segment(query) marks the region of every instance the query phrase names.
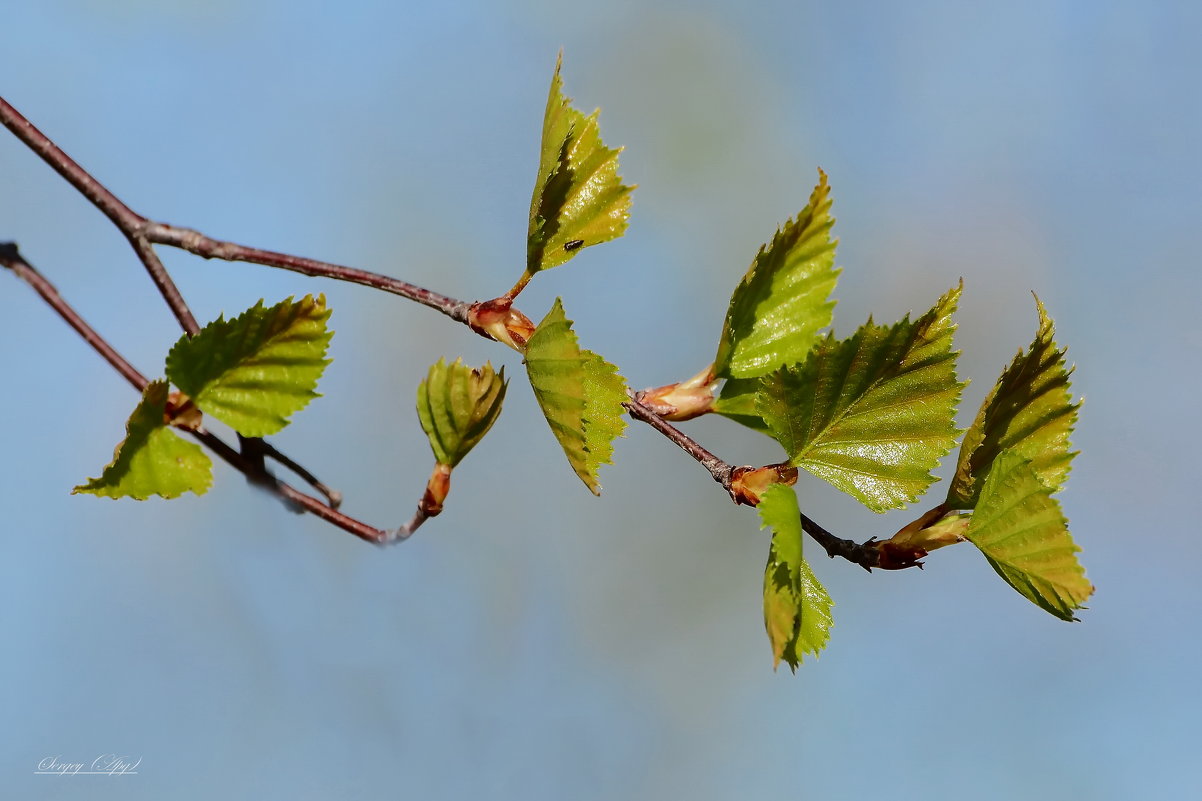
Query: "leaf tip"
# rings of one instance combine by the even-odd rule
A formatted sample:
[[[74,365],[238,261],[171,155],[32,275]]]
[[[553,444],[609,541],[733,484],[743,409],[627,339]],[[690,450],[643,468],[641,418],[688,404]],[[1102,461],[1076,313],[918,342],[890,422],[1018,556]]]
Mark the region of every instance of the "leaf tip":
[[[1041,338],[1050,338],[1054,336],[1055,330],[1054,322],[1050,316],[1045,305],[1036,293],[1032,289],[1031,293],[1036,303],[1039,320],[1039,327],[1038,336]]]

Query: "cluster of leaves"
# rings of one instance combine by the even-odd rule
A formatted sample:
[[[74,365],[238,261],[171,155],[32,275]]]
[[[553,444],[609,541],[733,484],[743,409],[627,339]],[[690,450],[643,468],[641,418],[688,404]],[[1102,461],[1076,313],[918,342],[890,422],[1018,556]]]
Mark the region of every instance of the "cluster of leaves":
[[[787,453],[789,462],[827,481],[878,513],[903,507],[923,494],[935,479],[931,472],[956,443],[954,419],[962,385],[956,378],[953,317],[962,287],[952,288],[923,316],[884,327],[870,320],[846,340],[817,334],[831,322],[833,305],[828,298],[836,278],[827,177],[822,174],[808,206],[762,249],[732,297],[713,373],[727,379],[713,410],[773,437]],[[1064,351],[1054,346],[1052,321],[1039,303],[1040,328],[1033,343],[1002,374],[964,438],[954,481],[932,521],[907,535],[907,545],[922,554],[960,538],[946,538],[950,523],[981,550],[999,575],[1030,600],[1056,616],[1070,620],[1092,592],[1053,494],[1062,487],[1073,455],[1068,442],[1078,408],[1071,397]],[[765,579],[765,612],[775,657],[796,667],[803,652],[816,653],[826,640],[822,628],[830,623],[830,601],[801,557],[801,526],[789,491],[769,493],[761,503],[761,517],[775,532]]]
[[[804,557],[802,514],[792,483],[799,467],[855,498],[875,513],[906,507],[930,489],[935,470],[957,442],[956,411],[964,384],[957,379],[954,317],[963,287],[953,287],[920,316],[882,326],[871,319],[842,340],[833,333],[836,244],[828,178],[822,171],[806,206],[760,249],[732,295],[712,365],[687,383],[693,408],[672,420],[713,412],[771,437],[782,446],[786,460],[751,500],[771,535],[764,578],[764,618],[774,657],[796,669],[805,654],[818,654],[830,636],[832,601]],[[1054,494],[1064,485],[1072,458],[1069,440],[1079,406],[1072,400],[1064,351],[1054,344],[1052,321],[1041,303],[1036,339],[1005,369],[963,438],[954,478],[942,503],[881,545],[908,567],[933,549],[964,540],[977,546],[1000,577],[1044,610],[1069,621],[1091,593]],[[582,348],[559,298],[537,327],[509,305],[535,274],[571,261],[582,249],[622,236],[628,222],[631,190],[618,176],[618,153],[600,141],[596,113],[585,116],[563,94],[558,63],[549,92],[529,221],[526,268],[508,294],[473,306],[468,318],[474,329],[521,351],[535,396],[572,469],[592,493],[599,494],[598,467],[611,461],[614,439],[624,432],[628,389],[615,367],[593,352]],[[218,319],[195,337],[181,339],[167,356],[166,380],[151,383],[129,422],[127,437],[103,475],[76,490],[115,497],[202,493],[210,483],[208,460],[195,445],[182,441],[167,429],[197,425],[193,408],[221,420],[248,438],[272,434],[313,397],[330,337],[324,300],[308,297],[266,308],[261,303],[231,321]],[[506,387],[504,373],[438,360],[418,389],[418,415],[437,462],[427,493],[427,513],[438,514],[454,468],[490,429],[500,413]]]
[[[211,485],[211,462],[198,445],[181,439],[170,428],[199,428],[201,412],[225,423],[244,437],[260,437],[276,433],[287,425],[290,417],[315,398],[317,381],[330,361],[324,357],[332,334],[326,325],[330,314],[323,296],[306,296],[297,302],[290,298],[268,308],[261,302],[233,319],[217,318],[193,337],[183,336],[171,349],[166,360],[166,380],[151,381],[127,424],[127,436],[117,447],[114,458],[99,477],[73,490],[112,498],[129,497],[141,500],[154,495],[172,499],[188,491],[202,495]],[[168,393],[168,381],[180,391]]]
[[[708,409],[775,438],[791,464],[824,479],[878,513],[901,508],[921,497],[935,480],[933,471],[957,443],[955,416],[963,385],[957,378],[953,319],[963,287],[953,287],[922,316],[883,326],[870,320],[844,340],[829,332],[835,304],[831,297],[838,278],[828,177],[822,172],[807,205],[760,250],[733,293],[707,380],[722,387]],[[977,545],[1002,578],[1050,613],[1069,620],[1091,593],[1053,493],[1062,487],[1072,456],[1068,440],[1076,415],[1063,353],[1052,342],[1052,323],[1040,304],[1040,329],[1034,343],[1005,371],[965,437],[954,482],[934,518],[908,534],[907,545],[917,554],[965,538]],[[578,247],[619,236],[625,228],[629,188],[622,186],[616,172],[617,151],[603,147],[596,135],[596,117],[572,111],[562,96],[558,65],[545,117],[540,167],[531,212],[527,269],[517,289],[535,272],[567,261]],[[595,464],[610,459],[608,440],[620,433],[621,382],[600,357],[577,348],[559,299],[526,348],[527,363],[539,402],[575,471],[597,493]],[[803,557],[800,513],[795,493],[782,484],[769,488],[759,500],[761,519],[773,532],[765,578],[765,620],[775,658],[796,667],[805,653],[818,653],[829,635],[831,601]],[[555,361],[546,361],[553,340]]]

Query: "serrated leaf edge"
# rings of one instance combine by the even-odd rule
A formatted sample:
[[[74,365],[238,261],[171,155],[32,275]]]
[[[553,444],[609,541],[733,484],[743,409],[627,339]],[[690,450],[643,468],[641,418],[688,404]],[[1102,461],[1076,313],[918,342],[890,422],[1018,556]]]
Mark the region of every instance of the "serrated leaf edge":
[[[601,489],[597,473],[602,464],[612,464],[612,441],[623,434],[626,426],[620,401],[614,405],[615,414],[610,415],[616,422],[617,433],[612,435],[597,433],[597,428],[606,422],[599,404],[603,401],[596,391],[590,391],[589,382],[609,383],[612,394],[625,398],[625,383],[614,366],[592,351],[580,348],[578,338],[572,327],[573,321],[566,318],[561,299],[557,298],[552,308],[540,323],[527,345],[527,360],[528,374],[539,405],[575,473],[594,495],[600,495]],[[529,356],[531,347],[537,348],[536,338],[542,330],[545,337],[551,326],[563,327],[565,339],[576,353],[576,357],[559,360],[579,367],[581,393],[579,397],[559,392],[551,392],[547,386],[536,383],[529,369]],[[551,394],[564,398],[553,407],[578,415],[581,423],[579,430],[552,419],[542,396]],[[574,460],[572,452],[565,443],[565,438],[577,444],[586,458],[582,461]],[[578,407],[579,412],[572,412],[571,407]]]

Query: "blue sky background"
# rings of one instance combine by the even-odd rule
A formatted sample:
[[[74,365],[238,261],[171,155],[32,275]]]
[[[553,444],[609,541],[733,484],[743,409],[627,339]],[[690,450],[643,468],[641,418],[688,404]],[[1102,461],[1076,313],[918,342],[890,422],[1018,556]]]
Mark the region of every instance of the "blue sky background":
[[[348,512],[388,527],[408,518],[431,463],[411,402],[418,379],[439,355],[505,364],[514,379],[500,424],[458,471],[445,514],[405,545],[384,553],[256,493],[223,464],[207,497],[135,504],[67,494],[108,461],[136,396],[20,282],[0,275],[2,548],[0,564],[0,785],[11,798],[665,798],[1179,799],[1195,794],[1199,701],[1198,372],[1201,354],[1198,185],[1202,182],[1202,12],[1195,3],[715,2],[312,3],[79,0],[6,4],[2,94],[137,211],[222,238],[367,267],[466,299],[497,296],[520,274],[543,103],[557,50],[564,47],[566,89],[584,109],[601,105],[605,141],[624,146],[622,175],[638,184],[629,234],[535,280],[520,303],[536,320],[559,294],[585,343],[613,360],[635,387],[688,377],[712,358],[729,293],[761,243],[806,201],[819,165],[830,173],[841,244],[836,332],[924,308],[960,278],[965,424],[1005,363],[1036,329],[1031,289],[1049,305],[1086,401],[1075,442],[1082,452],[1062,501],[1097,593],[1079,625],[1055,621],[1008,589],[968,545],[934,554],[925,571],[869,575],[843,562],[814,560],[837,605],[830,647],[796,674],[773,673],[759,605],[767,542],[752,511],[732,507],[697,466],[642,426],[619,443],[599,501],[572,476],[532,401],[517,356],[396,297],[262,268],[161,253],[199,319],[310,291],[328,294],[336,333],[321,398],[274,441],[346,493]],[[179,332],[116,229],[6,132],[0,136],[0,239],[11,239],[133,363],[153,376]],[[834,531],[860,539],[896,531],[914,512],[875,516],[815,479],[802,478],[802,507]],[[699,420],[689,430],[732,463],[777,460],[774,444],[721,421]],[[142,757],[138,777],[33,776],[43,757],[85,762],[108,752]]]

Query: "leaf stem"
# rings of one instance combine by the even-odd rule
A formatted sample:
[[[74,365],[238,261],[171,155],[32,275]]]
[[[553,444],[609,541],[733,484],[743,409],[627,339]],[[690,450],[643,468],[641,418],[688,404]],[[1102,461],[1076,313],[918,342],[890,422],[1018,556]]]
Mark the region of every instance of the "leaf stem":
[[[526,269],[511,289],[506,292],[502,297],[511,301],[516,298],[519,293],[525,288],[531,279],[533,274]]]

